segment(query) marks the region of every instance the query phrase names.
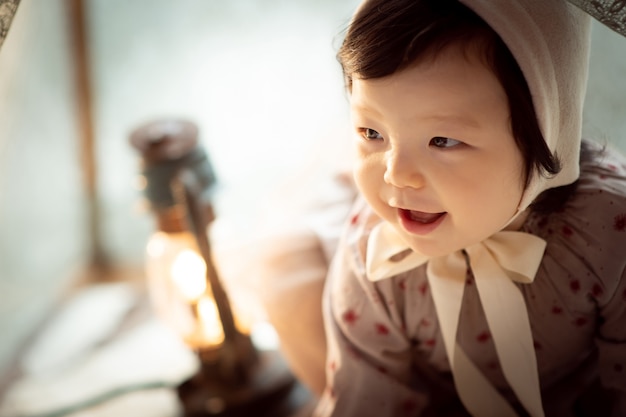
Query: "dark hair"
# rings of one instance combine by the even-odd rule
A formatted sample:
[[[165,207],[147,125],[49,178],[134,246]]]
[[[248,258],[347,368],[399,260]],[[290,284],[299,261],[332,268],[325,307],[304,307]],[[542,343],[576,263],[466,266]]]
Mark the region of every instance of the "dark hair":
[[[361,79],[371,79],[385,77],[423,60],[436,57],[439,52],[451,45],[460,45],[464,52],[477,50],[485,63],[499,80],[507,95],[513,136],[525,162],[524,171],[526,186],[530,181],[534,170],[543,175],[554,175],[560,171],[561,166],[557,156],[551,153],[540,130],[528,85],[514,57],[496,32],[476,14],[457,0],[372,0],[364,3],[353,19],[337,55],[342,68],[347,88],[351,88],[353,76],[357,76]]]

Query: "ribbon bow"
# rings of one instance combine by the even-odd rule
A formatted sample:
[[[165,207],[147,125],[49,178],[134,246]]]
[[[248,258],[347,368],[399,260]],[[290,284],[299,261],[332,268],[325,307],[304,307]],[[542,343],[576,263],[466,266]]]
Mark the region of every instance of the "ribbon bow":
[[[511,281],[531,284],[541,262],[546,244],[543,239],[523,232],[501,231],[489,238],[465,249],[468,256],[487,321],[504,375],[515,394],[532,417],[544,417],[542,405],[536,359],[530,325],[524,299],[518,287]],[[427,263],[427,275],[440,325],[456,388],[460,398],[470,413],[477,417],[512,417],[517,415],[511,406],[466,355],[456,341],[457,330],[467,270],[466,259],[460,251],[432,259],[411,250],[391,225],[384,222],[374,228],[369,237],[366,256],[367,276],[372,282],[396,275]]]

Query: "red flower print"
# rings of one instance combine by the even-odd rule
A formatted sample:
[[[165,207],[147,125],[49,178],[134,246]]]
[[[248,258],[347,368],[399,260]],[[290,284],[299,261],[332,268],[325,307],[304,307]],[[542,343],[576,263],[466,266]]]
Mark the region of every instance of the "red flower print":
[[[477,341],[481,343],[483,343],[487,342],[490,338],[491,337],[489,332],[488,331],[484,331],[477,335]]]
[[[602,295],[603,294],[603,290],[601,286],[598,284],[594,284],[592,288],[592,294],[594,297],[598,297]]]
[[[626,231],[626,213],[624,213],[617,215],[614,219],[614,223],[613,227],[615,231],[622,232]]]
[[[613,171],[617,171],[617,166],[616,166],[613,164],[609,164],[607,165],[610,170]]]
[[[575,323],[573,324],[579,327],[582,327],[587,324],[588,320],[587,319],[583,317],[578,317],[580,318],[575,319],[573,323]]]
[[[563,235],[567,237],[571,237],[573,234],[573,230],[568,226],[563,226],[562,231]]]
[[[357,314],[351,309],[347,310],[342,316],[343,321],[348,324],[351,325],[355,323],[358,319],[359,318]]]
[[[558,315],[562,313],[563,311],[563,309],[561,307],[557,306],[553,306],[552,311],[551,309],[552,314]]]
[[[571,292],[577,293],[580,289],[580,281],[576,280],[572,280],[570,283],[570,289],[573,291]]]
[[[431,323],[428,319],[423,318],[420,322],[420,326],[428,327],[432,324]],[[624,296],[626,299],[626,291],[625,289]]]
[[[419,286],[419,292],[423,295],[425,295],[427,291],[428,287],[428,283],[426,282],[425,282]]]
[[[389,328],[385,325],[380,323],[376,323],[375,326],[376,332],[381,335],[388,335],[389,333]]]
[[[379,372],[383,374],[387,374],[388,372],[386,368],[382,366],[378,366],[377,369]]]
[[[403,291],[406,290],[406,279],[401,279],[403,280],[400,280],[398,284],[399,288]]]
[[[329,370],[334,373],[336,371],[337,367],[336,363],[334,360],[329,363]]]
[[[428,339],[423,343],[426,345],[426,346],[431,348],[435,346],[436,344],[436,339],[432,338]]]
[[[352,225],[356,224],[357,223],[359,219],[359,215],[357,214],[352,217],[350,221]]]

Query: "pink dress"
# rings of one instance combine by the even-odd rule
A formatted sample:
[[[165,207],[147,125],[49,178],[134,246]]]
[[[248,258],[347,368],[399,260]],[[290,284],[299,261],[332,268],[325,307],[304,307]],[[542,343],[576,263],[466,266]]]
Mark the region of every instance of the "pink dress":
[[[533,334],[546,416],[609,415],[611,390],[617,402],[626,403],[626,158],[608,150],[604,155],[582,165],[578,188],[561,211],[547,214],[532,212],[521,230],[547,240],[547,249],[533,284],[518,284],[525,298]],[[328,348],[327,367],[327,386],[314,416],[360,417],[411,416],[462,416],[467,414],[456,396],[433,302],[423,266],[378,282],[370,282],[365,275],[364,256],[368,233],[380,221],[363,200],[355,205],[330,271],[324,296],[324,309]],[[469,267],[457,338],[463,349],[485,375],[513,404],[517,404],[503,376]]]

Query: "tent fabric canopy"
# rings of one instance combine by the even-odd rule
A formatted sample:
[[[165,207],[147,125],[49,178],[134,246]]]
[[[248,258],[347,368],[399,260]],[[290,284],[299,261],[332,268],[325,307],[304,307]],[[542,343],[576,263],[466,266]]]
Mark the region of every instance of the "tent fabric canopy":
[[[626,36],[626,0],[566,0],[583,10],[605,25],[621,35]],[[0,0],[0,47],[1,47],[8,33],[10,26],[19,4],[21,0]]]
[[[583,10],[605,25],[621,35],[626,36],[626,0],[567,0]]]
[[[20,0],[0,0],[0,48],[6,37]]]

